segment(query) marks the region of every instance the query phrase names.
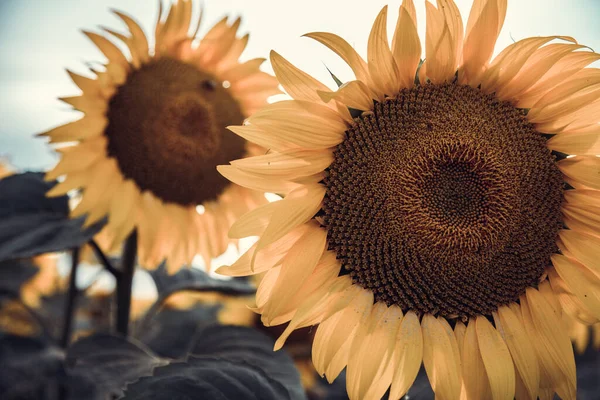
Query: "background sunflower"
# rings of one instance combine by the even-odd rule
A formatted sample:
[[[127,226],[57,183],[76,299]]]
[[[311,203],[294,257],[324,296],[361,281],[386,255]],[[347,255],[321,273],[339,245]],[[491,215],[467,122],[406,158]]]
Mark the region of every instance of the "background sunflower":
[[[266,202],[262,194],[228,184],[214,170],[216,165],[236,154],[260,154],[261,148],[247,144],[224,129],[226,125],[239,122],[266,102],[267,97],[278,92],[275,78],[257,69],[264,59],[253,59],[241,64],[238,60],[248,41],[248,36],[238,36],[239,19],[231,23],[225,18],[213,26],[202,39],[196,37],[202,15],[192,18],[193,1],[182,0],[174,3],[163,12],[161,2],[152,47],[140,26],[130,17],[115,10],[129,32],[124,35],[106,27],[104,33],[128,46],[129,58],[107,37],[91,32],[84,32],[108,60],[103,69],[91,68],[92,78],[68,73],[82,91],[82,95],[61,99],[84,114],[83,118],[43,133],[54,144],[77,143],[57,148],[62,160],[45,176],[49,180],[65,178],[49,192],[49,196],[61,196],[75,189],[82,189],[81,199],[71,213],[74,218],[87,214],[86,227],[108,215],[107,233],[111,248],[121,243],[132,231],[137,230],[141,264],[154,269],[165,257],[174,271],[200,253],[208,266],[211,259],[225,251],[229,242],[225,233],[235,218],[242,213]]]

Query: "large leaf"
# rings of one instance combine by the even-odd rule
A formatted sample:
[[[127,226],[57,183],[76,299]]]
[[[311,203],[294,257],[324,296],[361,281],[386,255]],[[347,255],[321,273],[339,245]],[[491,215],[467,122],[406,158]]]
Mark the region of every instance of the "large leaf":
[[[255,287],[247,281],[242,279],[230,279],[226,280],[213,278],[201,270],[193,268],[184,268],[173,275],[169,275],[164,264],[151,273],[157,287],[159,298],[149,309],[142,319],[136,323],[135,329],[137,337],[159,355],[172,358],[180,358],[185,356],[191,347],[195,332],[201,327],[217,322],[218,312],[223,305],[214,301],[204,302],[200,300],[186,310],[175,310],[162,307],[169,296],[176,293],[185,292],[217,293],[225,295],[238,296],[250,295],[255,293]],[[181,331],[187,333],[182,335]]]
[[[19,294],[22,285],[33,277],[38,273],[39,269],[30,259],[24,259],[22,260],[13,260],[0,262],[0,297],[4,294],[10,294],[15,295]]]
[[[577,367],[577,399],[584,400],[593,400],[598,398],[600,377],[600,352],[590,344],[583,355],[576,354],[575,359]]]
[[[218,312],[221,307],[219,304],[199,304],[188,310],[164,309],[158,313],[144,329],[139,329],[138,338],[159,356],[175,359],[182,359],[188,354],[192,347],[197,331],[206,325],[215,323],[217,320]]]
[[[61,350],[45,341],[31,338],[2,334],[0,338],[0,398],[5,400],[20,399],[44,399],[47,391],[58,391],[58,384],[57,377],[61,374],[64,355]]]
[[[182,268],[175,274],[169,275],[163,262],[156,270],[150,272],[155,282],[159,296],[168,293],[184,289],[202,291],[210,291],[233,295],[250,295],[255,293],[255,288],[248,280],[240,278],[226,279],[218,279],[210,276],[202,270],[195,268]]]
[[[197,357],[204,356],[216,357],[234,361],[247,363],[263,371],[268,376],[282,384],[286,389],[291,400],[306,399],[305,393],[300,381],[300,376],[290,356],[283,349],[274,353],[273,348],[274,343],[272,339],[259,331],[247,327],[214,325],[205,328],[197,335],[195,343],[190,354]]]
[[[74,219],[69,218],[68,196],[64,196],[53,198],[46,197],[46,192],[54,186],[56,182],[44,182],[43,173],[28,172],[23,174],[13,175],[0,180],[0,261],[18,258],[24,258],[44,253],[60,251],[80,246],[90,240],[106,224],[106,218],[86,229],[82,229],[85,217]]]
[[[73,344],[67,351],[67,369],[70,375],[84,377],[94,382],[97,391],[105,396],[120,396],[127,383],[135,381],[143,376],[151,375],[155,367],[166,364],[166,362],[154,355],[142,345],[133,340],[129,340],[122,337],[105,334],[97,334],[82,339]]]
[[[190,357],[187,362],[174,363],[164,367],[156,368],[152,377],[146,377],[128,386],[122,399],[127,400],[221,400],[284,400],[289,398],[285,389],[281,384],[253,365],[242,361],[234,361],[209,357],[198,358]]]

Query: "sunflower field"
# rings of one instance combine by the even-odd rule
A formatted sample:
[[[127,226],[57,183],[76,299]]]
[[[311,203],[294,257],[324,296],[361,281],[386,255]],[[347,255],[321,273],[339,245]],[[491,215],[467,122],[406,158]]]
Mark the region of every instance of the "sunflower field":
[[[81,2],[35,0],[35,10],[16,0],[1,0],[2,33],[12,35],[0,53],[0,87],[19,90],[2,90],[0,136],[0,400],[198,400],[382,400],[554,400],[600,400],[600,68],[600,55],[590,46],[600,43],[600,5],[591,0],[563,1],[454,0],[398,0],[389,4],[337,1],[312,3],[169,0],[135,4],[141,15],[108,8],[108,0]],[[112,17],[106,25],[82,28],[86,49],[38,34],[63,29],[57,21],[93,20],[97,6]],[[64,65],[65,53],[79,62],[65,71],[72,82],[69,96],[49,85],[37,85],[28,73]],[[46,124],[40,103],[58,98],[67,117]],[[308,50],[294,54],[295,43],[284,32],[299,28]],[[267,50],[254,46],[239,14],[254,21],[249,30]],[[28,14],[39,15],[38,26],[14,22]],[[583,32],[592,43],[582,43],[567,31]],[[26,136],[7,133],[34,124]],[[25,116],[8,111],[27,105]],[[37,62],[20,69],[18,59]],[[227,13],[213,18],[211,7]]]

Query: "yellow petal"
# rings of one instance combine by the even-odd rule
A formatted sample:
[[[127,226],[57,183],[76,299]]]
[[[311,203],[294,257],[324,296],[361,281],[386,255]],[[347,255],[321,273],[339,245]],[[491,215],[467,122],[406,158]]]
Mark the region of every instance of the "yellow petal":
[[[561,210],[563,214],[563,221],[569,229],[593,235],[600,237],[600,207],[586,206],[580,206],[568,203],[563,203]]]
[[[276,206],[273,202],[253,209],[236,220],[229,230],[228,235],[231,238],[242,238],[250,236],[260,236],[268,224]]]
[[[272,291],[274,290],[277,279],[281,271],[281,266],[276,266],[265,273],[261,280],[256,292],[256,306],[258,312],[262,312],[264,305],[269,301]]]
[[[458,351],[456,340],[454,336],[449,336],[444,326],[440,321],[430,314],[425,314],[421,322],[424,346],[423,349],[423,361],[425,369],[433,390],[438,398],[445,399],[456,399],[460,396],[461,382],[461,375],[457,368],[457,360],[455,355]]]
[[[250,142],[254,143],[262,147],[272,149],[279,151],[283,151],[288,149],[297,148],[298,146],[293,144],[254,125],[243,125],[239,126],[228,126],[227,129]]]
[[[489,380],[493,400],[504,399],[513,399],[515,394],[515,374],[512,359],[508,348],[501,336],[486,318],[481,316],[476,318],[476,324],[477,338],[486,373]]]
[[[336,100],[343,103],[346,106],[360,110],[373,110],[373,100],[370,94],[370,89],[361,81],[356,81],[351,81],[344,84],[334,92],[329,91],[325,92],[319,91],[318,94],[324,102],[329,102],[332,100]]]
[[[336,258],[335,252],[325,251],[319,260],[317,265],[312,273],[292,296],[286,305],[282,305],[274,314],[270,324],[275,325],[289,321],[301,305],[311,296],[315,293],[323,290],[331,285],[337,278],[341,269],[341,264]]]
[[[579,207],[596,206],[600,203],[600,190],[594,190],[578,189],[576,190],[571,190],[565,191],[563,195],[565,200],[570,203]]]
[[[246,97],[250,100],[259,100],[259,104],[265,105],[266,97],[273,95],[283,93],[279,90],[277,79],[273,76],[261,71],[259,71],[240,80],[230,82],[231,85],[229,90],[235,97],[240,98]],[[244,108],[245,104],[239,104]]]
[[[491,398],[491,391],[489,382],[478,339],[476,327],[476,318],[471,318],[464,334],[464,339],[462,355],[462,374],[464,385],[465,394],[467,399],[479,399]]]
[[[333,155],[331,151],[291,150],[280,152],[272,152],[268,154],[236,160],[231,162],[232,165],[241,170],[251,173],[262,174],[289,180],[311,175],[321,172],[327,168],[333,161]]]
[[[256,58],[237,64],[233,67],[221,73],[222,79],[227,81],[234,82],[246,78],[260,71],[260,67],[266,59],[264,58]]]
[[[270,58],[273,69],[278,80],[288,94],[293,98],[297,100],[303,100],[321,103],[321,100],[317,94],[316,90],[326,91],[330,91],[328,87],[296,67],[276,52],[272,50],[270,54]]]
[[[309,149],[321,149],[335,146],[343,140],[347,128],[344,120],[339,114],[326,106],[304,101],[293,100],[274,103],[254,114],[247,120],[264,131],[296,145]]]
[[[334,301],[337,296],[352,284],[351,280],[347,277],[342,276],[335,279],[330,286],[315,292],[305,300],[296,312],[285,330],[275,343],[274,350],[280,350],[289,336],[294,330],[317,323],[319,319],[324,313],[331,301]]]
[[[87,141],[76,146],[66,147],[57,150],[63,154],[58,164],[50,171],[45,176],[45,181],[54,180],[63,175],[73,172],[86,169],[103,158],[105,158],[107,140],[104,136],[99,138]]]
[[[596,318],[600,319],[600,278],[583,266],[562,255],[554,254],[551,258],[556,271],[566,284],[571,292],[575,294],[579,299]]]
[[[370,81],[367,64],[353,48],[345,40],[334,34],[323,32],[314,32],[303,35],[304,37],[308,37],[317,41],[328,47],[344,60],[352,69],[357,79],[366,83]]]
[[[559,236],[569,253],[578,261],[588,268],[598,276],[600,276],[600,238],[571,230],[559,230]]]
[[[352,344],[347,369],[347,388],[350,398],[363,399],[375,381],[380,370],[385,368],[391,361],[392,352],[389,351],[395,341],[397,332],[402,316],[402,312],[398,306],[387,307],[384,303],[376,303],[367,321],[361,327],[361,332],[357,333]],[[390,382],[387,382],[381,396],[386,391]],[[384,382],[377,382],[380,386]]]
[[[313,343],[312,358],[315,368],[322,377],[326,368],[325,362],[328,349],[327,346],[335,346],[336,348],[332,350],[335,354],[343,345],[341,341],[329,343],[329,337],[332,333],[343,315],[343,311],[351,308],[352,304],[357,301],[357,297],[361,295],[365,292],[362,288],[356,285],[351,284],[341,291],[337,297],[333,299],[332,303],[325,306],[325,311],[322,315],[322,322],[317,330]],[[352,341],[349,337],[348,352]],[[354,336],[355,330],[352,334],[347,336]],[[343,285],[340,281],[339,285]],[[341,276],[338,281],[342,278]]]
[[[125,180],[121,186],[113,193],[113,200],[110,208],[109,219],[109,224],[113,230],[123,227],[127,220],[135,220],[135,212],[134,214],[135,204],[138,202],[140,194],[139,190],[135,185],[132,180]]]
[[[267,321],[278,315],[280,310],[286,306],[288,302],[300,288],[309,277],[315,269],[325,249],[327,232],[319,227],[311,227],[290,249],[288,253],[283,259],[282,268],[271,296],[270,301],[266,304],[263,314]]]
[[[481,85],[483,90],[488,93],[495,92],[500,88],[505,87],[520,71],[536,49],[553,40],[560,39],[575,42],[575,40],[568,37],[551,36],[549,37],[534,37],[521,40],[507,47],[494,59],[489,67],[482,76],[482,80]]]
[[[148,61],[149,57],[149,51],[147,39],[141,27],[130,17],[125,14],[115,10],[111,11],[118,16],[127,26],[132,36],[132,42],[137,54],[140,58],[140,61],[144,63]]]
[[[582,69],[544,95],[541,99],[534,104],[527,118],[534,122],[541,123],[564,116],[577,110],[586,104],[589,104],[592,100],[597,99],[600,81],[600,72],[596,69]],[[568,48],[575,45],[562,45]]]
[[[306,225],[300,225],[279,239],[268,245],[259,252],[256,252],[257,243],[253,245],[230,266],[221,266],[216,272],[223,275],[230,276],[242,276],[253,275],[267,270],[280,263],[289,250],[304,233],[306,230]],[[254,259],[254,265],[252,262]]]
[[[257,252],[269,244],[280,238],[297,226],[303,224],[313,217],[321,207],[322,200],[325,194],[325,189],[322,185],[316,184],[311,184],[296,190],[283,200],[275,203],[277,206],[273,214],[270,222],[263,234],[257,243]]]
[[[567,55],[554,64],[546,74],[534,85],[521,95],[518,98],[517,106],[520,108],[531,108],[560,84],[568,81],[578,74],[586,66],[600,59],[600,54],[589,52],[574,52]]]
[[[558,299],[562,309],[567,316],[587,325],[593,324],[599,321],[599,319],[593,316],[591,312],[587,308],[571,291],[564,280],[558,275],[555,268],[548,268],[547,271],[550,283],[553,291]]]
[[[85,96],[101,96],[101,90],[99,82],[97,80],[85,77],[81,75],[76,74],[69,70],[67,72],[73,81],[82,91]]]
[[[451,17],[457,10],[455,4],[450,0],[443,2],[446,7],[437,8],[430,2],[426,0],[426,60],[427,76],[433,83],[438,84],[452,79],[455,73],[458,61],[457,56],[459,49],[459,40],[462,41],[462,21],[459,14],[457,21],[455,16]]]
[[[502,99],[514,99],[530,88],[541,79],[543,75],[551,69],[553,65],[569,54],[576,50],[583,48],[583,45],[557,43],[559,44],[551,44],[536,50],[533,54],[527,61],[521,70],[510,83],[508,86],[499,89],[497,96]]]
[[[368,67],[374,88],[380,100],[384,100],[384,95],[392,96],[396,94],[399,86],[398,68],[388,44],[387,37],[387,6],[384,6],[376,18],[369,36],[368,45]]]
[[[588,132],[584,133],[556,134],[547,143],[548,148],[569,154],[580,155],[595,155],[600,153],[600,132]]]
[[[391,386],[390,395],[390,399],[397,399],[404,396],[415,380],[421,365],[423,354],[423,337],[421,331],[421,326],[418,318],[413,311],[408,311],[401,322],[396,339],[394,358],[396,362],[394,369],[394,374]]]
[[[515,370],[525,389],[529,398],[534,399],[537,395],[539,384],[539,374],[538,359],[530,339],[520,318],[508,306],[501,306],[493,316],[496,324],[496,328],[506,343],[514,364]]]
[[[112,158],[108,158],[100,161],[89,169],[90,173],[89,177],[90,179],[85,186],[81,201],[71,212],[71,217],[79,217],[91,211],[98,203],[106,188],[114,178],[118,176],[119,172],[117,169],[116,159]]]
[[[484,68],[490,61],[498,35],[504,22],[507,6],[506,0],[475,0],[471,8],[468,20],[463,50],[463,64],[459,73],[461,81],[474,87],[478,85]]]
[[[412,0],[404,0],[400,10],[392,42],[392,51],[398,70],[399,89],[412,87],[414,83],[416,71],[421,55],[421,45],[417,30],[416,21],[414,13],[414,5]]]
[[[274,179],[266,175],[264,175],[243,171],[232,165],[219,165],[217,168],[218,172],[230,181],[243,187],[262,192],[269,192],[286,194],[300,186],[293,182],[281,179]]]
[[[564,159],[558,162],[557,165],[563,174],[576,181],[577,181],[586,186],[595,189],[600,189],[600,158],[593,156],[578,156]],[[596,136],[600,137],[600,129]],[[564,134],[569,136],[572,134]]]
[[[341,370],[347,363],[347,356],[355,334],[358,329],[359,322],[369,315],[373,306],[373,295],[370,291],[362,290],[347,307],[338,313],[339,317],[335,321],[335,327],[328,336],[320,336],[319,333],[323,325],[324,331],[328,331],[328,320],[319,325],[313,346],[313,357],[313,362],[319,373],[319,367],[323,367],[324,371],[327,375],[328,380],[333,380]],[[319,353],[318,349],[321,347],[324,347]],[[341,356],[336,359],[337,354]]]
[[[39,136],[46,136],[50,137],[50,143],[70,142],[87,138],[96,137],[101,135],[108,123],[107,119],[103,117],[89,116],[85,116],[84,118],[55,128],[46,132],[39,134]]]
[[[80,96],[62,97],[58,99],[70,105],[77,110],[82,112],[87,115],[93,116],[97,118],[104,115],[108,109],[108,105],[106,99],[100,97],[96,97],[84,95]]]
[[[100,50],[106,57],[110,63],[114,63],[125,69],[127,72],[129,69],[129,62],[119,48],[116,46],[106,38],[93,32],[83,31],[84,35],[86,35]]]
[[[524,319],[529,318],[535,330],[535,338],[534,342],[539,350],[538,356],[551,381],[552,387],[562,399],[575,399],[576,382],[575,365],[573,351],[570,341],[555,311],[552,307],[537,290],[528,287],[526,297],[521,297],[521,304]]]
[[[237,64],[238,60],[245,49],[248,43],[249,39],[249,34],[246,34],[240,38],[236,38],[229,51],[222,59],[220,63],[216,67],[217,70],[221,70],[229,68],[229,66]]]

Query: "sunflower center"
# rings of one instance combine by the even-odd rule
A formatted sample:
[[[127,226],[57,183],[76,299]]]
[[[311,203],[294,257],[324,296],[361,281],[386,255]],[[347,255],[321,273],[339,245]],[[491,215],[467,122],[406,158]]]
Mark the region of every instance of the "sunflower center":
[[[211,75],[183,62],[169,58],[159,58],[132,72],[110,101],[107,115],[109,123],[105,131],[108,141],[108,153],[116,159],[124,176],[133,180],[143,190],[148,190],[162,200],[187,206],[216,199],[229,182],[216,171],[216,166],[244,156],[245,150],[245,140],[227,130],[225,126],[241,124],[244,118],[237,102],[221,84]]]
[[[323,208],[330,250],[335,250],[345,270],[357,284],[374,292],[376,300],[399,305],[402,309],[451,316],[489,315],[501,305],[517,300],[527,287],[535,286],[549,264],[551,254],[557,250],[555,242],[561,223],[560,211],[563,183],[561,175],[543,137],[528,123],[523,111],[471,87],[452,84],[436,85],[429,84],[403,90],[397,97],[376,104],[372,113],[364,113],[347,132],[347,137],[336,149],[325,180],[327,191]]]

